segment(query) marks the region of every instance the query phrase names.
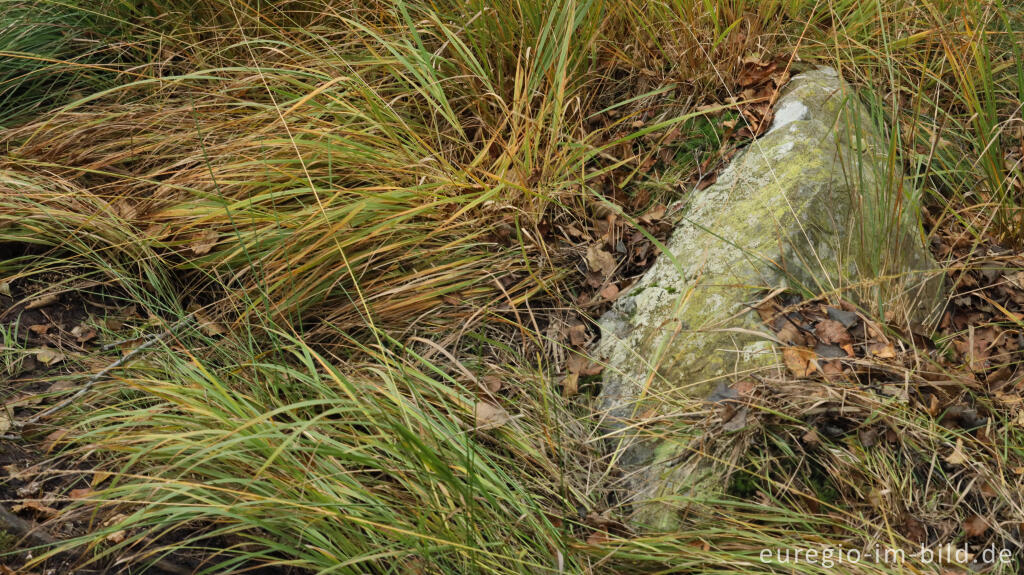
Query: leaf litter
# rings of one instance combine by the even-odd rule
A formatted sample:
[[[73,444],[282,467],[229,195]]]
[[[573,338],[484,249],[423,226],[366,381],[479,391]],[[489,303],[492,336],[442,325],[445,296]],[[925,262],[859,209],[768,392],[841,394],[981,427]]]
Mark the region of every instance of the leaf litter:
[[[879,523],[889,522],[907,540],[933,546],[958,535],[967,541],[973,553],[987,545],[1014,549],[1023,521],[1012,511],[1024,503],[1017,486],[1024,475],[1024,454],[1010,447],[1024,428],[1024,284],[1024,256],[989,242],[963,242],[955,223],[933,232],[933,250],[939,258],[962,263],[946,272],[952,295],[935,328],[875,321],[848,301],[802,300],[787,294],[764,302],[756,308],[766,326],[782,344],[782,374],[760,378],[751,393],[743,394],[744,423],[765,429],[796,428],[786,433],[795,452],[828,470],[831,489],[838,490],[846,506],[868,505]],[[892,469],[871,472],[871,463],[858,459],[869,450],[916,479],[903,487],[890,484]],[[797,490],[821,494],[821,485],[802,483],[792,471],[777,478]],[[723,433],[736,431],[737,410],[719,411],[719,428]],[[928,497],[947,500],[940,511],[930,507]],[[803,424],[777,419],[772,412],[796,418]],[[820,497],[806,503],[810,509],[820,505]],[[891,499],[894,488],[901,493],[899,501]]]

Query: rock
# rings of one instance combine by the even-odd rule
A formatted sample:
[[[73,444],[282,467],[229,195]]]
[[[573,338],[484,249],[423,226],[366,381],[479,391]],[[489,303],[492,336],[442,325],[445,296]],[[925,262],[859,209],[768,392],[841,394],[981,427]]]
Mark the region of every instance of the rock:
[[[602,336],[594,354],[606,362],[600,402],[605,423],[615,431],[619,463],[627,469],[637,523],[656,529],[671,528],[678,513],[666,501],[693,493],[724,488],[722,477],[692,457],[682,458],[689,439],[642,440],[635,431],[651,420],[662,426],[672,413],[692,411],[718,386],[737,377],[779,365],[779,351],[767,337],[756,313],[749,308],[769,289],[785,287],[813,297],[824,293],[849,299],[869,309],[894,313],[896,319],[925,323],[933,321],[942,300],[942,272],[923,244],[918,222],[919,204],[912,187],[888,162],[888,146],[868,112],[833,69],[821,68],[793,77],[778,101],[772,129],[735,158],[711,187],[692,193],[664,252],[646,274],[599,320]]]

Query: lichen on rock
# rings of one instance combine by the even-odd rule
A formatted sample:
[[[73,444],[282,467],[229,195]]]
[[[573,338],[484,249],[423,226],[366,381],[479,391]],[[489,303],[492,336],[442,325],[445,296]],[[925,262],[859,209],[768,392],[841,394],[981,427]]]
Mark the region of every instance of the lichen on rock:
[[[779,364],[778,354],[750,306],[767,290],[783,287],[813,295],[827,294],[902,313],[907,321],[927,322],[942,293],[940,269],[922,243],[916,218],[917,201],[887,155],[888,147],[867,111],[833,69],[821,68],[794,77],[777,103],[774,126],[736,158],[710,187],[691,194],[666,249],[647,273],[599,320],[602,336],[594,354],[606,363],[600,403],[607,425],[627,430],[643,418],[662,417],[707,397],[716,386]],[[618,447],[623,465],[642,468],[633,471],[635,498],[643,521],[667,527],[671,508],[661,504],[644,512],[641,500],[678,489],[684,481],[678,468],[667,475],[663,464],[684,448],[652,444],[622,430]],[[890,209],[899,209],[900,218],[879,217]],[[877,258],[883,249],[896,250],[889,258]],[[875,221],[891,222],[883,230]]]

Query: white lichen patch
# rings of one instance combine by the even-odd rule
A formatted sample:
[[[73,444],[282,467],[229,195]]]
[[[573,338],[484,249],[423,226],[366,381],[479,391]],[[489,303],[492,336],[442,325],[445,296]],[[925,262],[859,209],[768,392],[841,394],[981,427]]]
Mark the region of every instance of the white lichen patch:
[[[809,109],[801,100],[789,100],[780,105],[775,114],[775,118],[769,133],[797,121],[806,120],[809,115]]]

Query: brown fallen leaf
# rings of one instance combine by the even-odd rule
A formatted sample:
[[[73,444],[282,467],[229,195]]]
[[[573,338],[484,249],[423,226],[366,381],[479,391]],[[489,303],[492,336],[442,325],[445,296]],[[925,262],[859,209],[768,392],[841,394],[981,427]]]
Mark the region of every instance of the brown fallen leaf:
[[[834,382],[844,379],[844,370],[842,361],[835,359],[824,362],[822,365],[822,372],[827,381]]]
[[[777,331],[777,338],[782,342],[788,345],[795,346],[804,346],[807,342],[805,336],[792,322],[784,320],[782,327]]]
[[[786,366],[795,377],[801,378],[808,377],[816,371],[817,367],[816,354],[813,349],[798,347],[786,347],[783,351],[783,359]]]
[[[76,339],[77,343],[84,343],[96,337],[97,333],[95,329],[84,325],[79,325],[72,328],[71,333]]]
[[[587,339],[586,325],[582,323],[577,323],[570,326],[567,331],[570,344],[577,347],[582,347],[587,343],[588,337]]]
[[[894,345],[890,342],[876,342],[868,345],[867,348],[869,355],[881,359],[888,359],[896,357],[896,353]]]
[[[979,537],[985,534],[989,528],[987,521],[979,515],[972,515],[963,522],[962,527],[965,534],[968,538]]]
[[[482,383],[489,393],[496,393],[502,388],[503,384],[501,378],[495,375],[487,375],[482,378]]]
[[[37,335],[44,335],[48,331],[51,326],[48,324],[33,324],[35,325],[30,325],[28,329],[33,333]]]
[[[579,380],[581,376],[591,376],[600,374],[603,370],[604,366],[588,358],[578,354],[573,354],[566,360],[566,375],[561,383],[563,396],[567,398],[578,394]]]
[[[59,302],[59,296],[56,294],[46,294],[29,302],[24,309],[31,310],[55,304]]]
[[[647,225],[649,225],[663,218],[666,213],[666,206],[660,204],[645,212],[639,219],[640,223]]]
[[[781,307],[774,301],[769,298],[755,308],[762,322],[769,323],[773,320],[781,309]]]
[[[730,409],[734,407],[729,404],[726,408],[726,413],[723,413],[723,421],[722,430],[726,432],[735,432],[741,430],[746,427],[747,417],[749,410],[748,406],[743,406],[738,409]]]
[[[963,451],[963,441],[959,437],[952,453],[943,459],[948,463],[954,465],[962,465],[968,462],[970,460]]]
[[[219,235],[215,230],[209,230],[196,237],[189,246],[189,248],[195,255],[200,256],[209,253],[218,241]]]
[[[216,321],[198,308],[193,308],[192,312],[201,333],[211,337],[225,335],[229,330],[222,324]]]
[[[826,312],[830,319],[840,323],[847,329],[851,328],[858,323],[859,317],[855,312],[848,310],[838,309],[830,306],[826,308]]]
[[[599,363],[581,355],[573,353],[567,360],[566,365],[567,371],[578,373],[583,376],[592,376],[600,374],[605,367]]]
[[[484,401],[480,401],[476,403],[474,413],[477,428],[481,430],[497,428],[511,420],[511,417],[505,409]]]
[[[12,512],[19,513],[26,510],[34,511],[47,516],[52,516],[58,514],[58,510],[45,505],[39,501],[30,499],[21,502],[23,503],[12,506]]]
[[[614,301],[618,297],[619,293],[619,289],[616,284],[610,283],[600,291],[600,295],[605,299],[609,301]]]
[[[66,356],[61,352],[44,346],[37,351],[35,355],[36,360],[47,366],[50,366],[64,360]]]
[[[569,371],[563,379],[561,383],[563,397],[568,398],[578,394],[580,374],[577,372]]]
[[[820,443],[820,439],[817,432],[816,428],[812,427],[806,432],[802,435],[801,440],[806,444],[810,446],[816,446]]]
[[[48,453],[52,450],[69,434],[70,430],[62,428],[58,428],[47,435],[41,445],[44,451]]]
[[[748,55],[741,59],[741,71],[736,79],[737,83],[740,87],[747,87],[759,84],[770,78],[777,68],[777,65],[769,59],[763,59],[756,56]]]
[[[842,323],[831,319],[827,319],[819,322],[815,327],[815,333],[822,342],[841,346],[852,343],[852,338],[847,329]]]
[[[919,521],[908,515],[903,518],[903,529],[904,533],[908,539],[917,543],[924,543],[927,539],[927,531],[924,525]]]
[[[586,256],[586,260],[588,267],[591,271],[602,273],[606,278],[611,276],[614,272],[617,266],[614,256],[597,245],[593,245],[587,248]]]

